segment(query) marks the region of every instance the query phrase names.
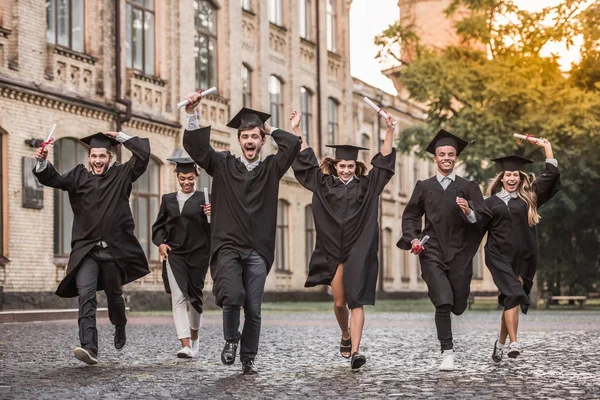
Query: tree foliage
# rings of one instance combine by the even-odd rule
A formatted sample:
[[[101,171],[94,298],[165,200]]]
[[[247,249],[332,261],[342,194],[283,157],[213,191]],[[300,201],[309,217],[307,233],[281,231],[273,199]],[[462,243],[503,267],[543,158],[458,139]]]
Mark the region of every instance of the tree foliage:
[[[526,133],[550,139],[559,163],[565,188],[554,200],[541,208],[539,277],[555,294],[565,287],[572,291],[599,291],[597,285],[600,280],[600,208],[597,203],[600,193],[600,29],[600,2],[570,0],[537,12],[522,11],[510,0],[453,0],[445,12],[449,18],[455,17],[455,29],[462,42],[439,48],[424,47],[412,27],[403,27],[400,23],[391,26],[374,39],[380,50],[380,57],[392,56],[403,64],[393,76],[409,91],[411,100],[428,106],[427,118],[424,124],[412,126],[403,131],[398,142],[399,149],[405,152],[416,152],[425,157],[424,149],[435,132],[442,127],[466,139],[475,141],[460,155],[469,176],[485,185],[498,170],[489,165],[489,159],[514,153],[539,161],[535,172],[541,172],[544,156],[542,148],[525,143],[519,146],[512,137],[512,133]],[[549,42],[563,42],[572,47],[578,35],[582,35],[581,60],[572,65],[569,74],[561,71],[557,56],[543,57],[540,50]]]

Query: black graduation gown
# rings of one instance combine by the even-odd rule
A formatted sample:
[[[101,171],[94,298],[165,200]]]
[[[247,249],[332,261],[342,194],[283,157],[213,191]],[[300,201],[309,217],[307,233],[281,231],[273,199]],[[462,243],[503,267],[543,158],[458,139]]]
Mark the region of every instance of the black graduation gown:
[[[525,201],[519,198],[511,198],[507,204],[495,194],[485,199],[485,205],[492,215],[486,219],[485,228],[488,234],[487,242],[485,246],[485,260],[495,283],[500,292],[499,302],[506,311],[520,304],[523,314],[527,312],[530,301],[528,296],[532,287],[538,259],[538,246],[536,226],[530,227],[528,223],[528,210]],[[538,208],[552,198],[562,187],[558,168],[547,162],[545,170],[532,184],[532,189],[536,195]],[[523,284],[517,279],[520,275],[523,280]]]
[[[462,313],[467,305],[472,274],[472,260],[478,249],[481,240],[482,218],[478,211],[483,209],[483,198],[480,188],[475,182],[457,176],[445,190],[434,176],[424,181],[418,181],[403,214],[402,221],[403,235],[396,245],[403,250],[410,250],[413,239],[429,235],[430,239],[424,246],[425,250],[419,255],[422,276],[428,286],[430,299],[436,307],[445,304],[454,305],[453,312]],[[456,197],[462,197],[468,201],[471,209],[476,213],[477,223],[470,223],[456,202]],[[425,227],[422,231],[422,215],[425,215]]]
[[[375,301],[378,267],[379,226],[378,221],[378,199],[384,188],[394,174],[396,155],[395,149],[388,156],[382,156],[380,152],[370,161],[373,167],[366,176],[356,177],[346,185],[337,177],[323,173],[312,148],[308,148],[298,154],[292,166],[296,177],[302,185],[313,193],[312,206],[316,232],[316,246],[310,260],[308,276],[304,287],[310,287],[323,284],[330,285],[340,262],[344,264],[344,274],[343,278],[346,300],[350,309],[366,305],[373,305]]]
[[[152,240],[155,245],[168,244],[171,248],[168,254],[169,264],[179,287],[184,296],[199,313],[203,313],[203,298],[202,294],[206,274],[208,269],[210,256],[210,225],[202,207],[205,203],[204,193],[196,191],[184,204],[183,208],[180,213],[176,192],[163,195],[158,216],[152,227]],[[166,262],[163,262],[162,275],[165,291],[171,294],[167,273]]]
[[[229,280],[227,276],[219,277],[220,263],[227,263],[230,257],[220,257],[220,252],[227,250],[239,253],[241,257],[247,256],[254,249],[265,259],[268,273],[274,260],[274,253],[279,182],[292,163],[301,146],[301,138],[280,129],[275,130],[271,136],[279,147],[277,153],[266,157],[258,166],[251,171],[235,156],[228,151],[220,152],[215,151],[210,144],[210,126],[191,131],[185,131],[183,141],[184,148],[197,164],[213,177],[212,206],[211,223],[212,227],[211,246],[211,272],[214,282],[213,289],[217,305],[244,305],[245,291],[238,281]]]
[[[81,164],[64,174],[60,175],[49,161],[46,169],[39,172],[33,171],[39,182],[44,185],[67,191],[74,215],[72,231],[71,251],[66,275],[57,288],[56,294],[61,297],[77,297],[78,293],[75,280],[76,271],[82,260],[99,241],[106,242],[111,253],[123,273],[123,285],[149,274],[148,261],[134,233],[135,226],[129,202],[132,185],[146,170],[150,156],[150,145],[148,139],[133,137],[122,144],[133,153],[131,159],[123,164],[115,163],[102,175],[95,175]],[[97,290],[104,290],[100,279]]]

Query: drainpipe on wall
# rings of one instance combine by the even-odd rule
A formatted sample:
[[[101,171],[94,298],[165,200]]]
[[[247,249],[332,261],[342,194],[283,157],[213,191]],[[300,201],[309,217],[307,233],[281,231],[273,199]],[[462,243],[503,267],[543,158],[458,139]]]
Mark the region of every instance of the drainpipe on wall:
[[[320,0],[316,0],[316,32],[317,37],[316,44],[316,61],[317,67],[316,71],[317,77],[316,89],[317,97],[317,107],[318,111],[317,114],[318,128],[317,132],[318,136],[318,152],[319,156],[322,156],[322,107],[321,84],[321,42],[319,37],[320,33]]]

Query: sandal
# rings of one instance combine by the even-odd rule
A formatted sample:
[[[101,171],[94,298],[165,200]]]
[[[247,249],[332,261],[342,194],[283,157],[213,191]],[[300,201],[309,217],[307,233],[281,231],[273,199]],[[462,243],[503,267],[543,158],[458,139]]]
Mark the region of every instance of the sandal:
[[[363,366],[366,362],[366,357],[358,352],[354,352],[351,357],[352,357],[351,362],[351,369],[356,370]]]
[[[340,352],[341,356],[348,359],[351,357],[350,352],[351,354],[352,347],[351,338],[345,339],[344,340],[342,335],[342,338],[340,342]]]

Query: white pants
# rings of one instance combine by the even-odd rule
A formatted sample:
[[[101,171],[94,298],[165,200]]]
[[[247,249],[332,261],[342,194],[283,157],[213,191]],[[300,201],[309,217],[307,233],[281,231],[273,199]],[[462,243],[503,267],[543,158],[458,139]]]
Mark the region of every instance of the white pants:
[[[175,278],[169,263],[167,259],[166,265],[169,284],[171,291],[173,316],[178,338],[179,339],[191,338],[190,329],[199,330],[201,322],[201,314],[197,312],[195,308],[191,306],[181,291]]]

